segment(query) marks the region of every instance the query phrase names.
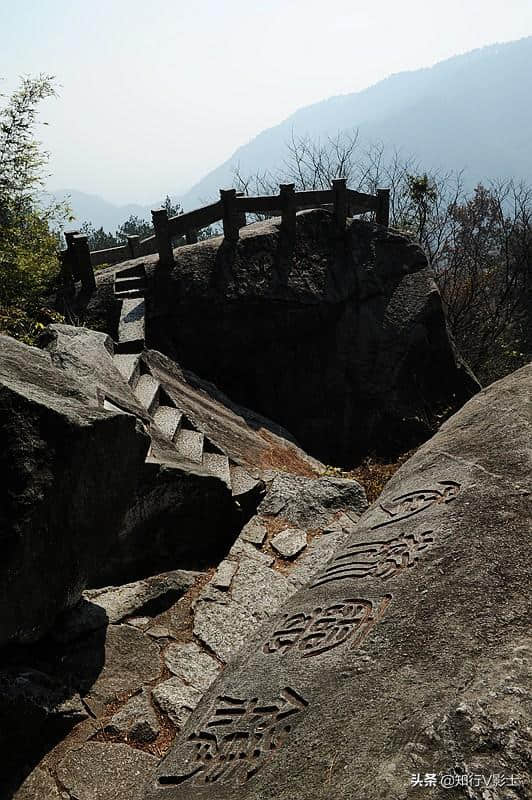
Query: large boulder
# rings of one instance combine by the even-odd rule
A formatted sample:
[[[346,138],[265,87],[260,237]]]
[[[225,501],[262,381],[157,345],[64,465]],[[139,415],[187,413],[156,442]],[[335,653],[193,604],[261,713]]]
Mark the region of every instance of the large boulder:
[[[77,602],[90,577],[116,538],[135,489],[150,441],[141,423],[132,415],[110,413],[97,405],[82,378],[54,366],[49,353],[2,336],[0,342],[0,463],[3,483],[0,499],[0,645],[14,638],[25,642],[35,640],[48,629],[60,610]]]
[[[528,770],[530,713],[529,568],[531,444],[530,395],[532,366],[528,366],[479,393],[399,470],[328,563],[318,564],[309,582],[255,630],[204,697],[147,786],[148,800],[288,800],[294,798],[356,800],[455,796],[504,800],[531,796],[532,786]]]
[[[0,347],[0,464],[5,475],[0,505],[0,540],[3,544],[0,571],[0,645],[11,640],[30,642],[47,632],[59,612],[78,603],[84,588],[127,582],[179,567],[210,566],[221,559],[263,496],[264,480],[286,467],[301,475],[316,475],[322,466],[287,439],[278,426],[234,404],[212,385],[197,378],[157,352],[117,353],[110,336],[84,328],[56,324],[47,333],[44,351],[2,336]],[[92,622],[103,624],[100,611]]]
[[[175,250],[176,265],[166,281],[151,262],[147,264],[149,282],[153,292],[148,330],[150,344],[217,385],[234,400],[284,425],[307,451],[327,463],[349,465],[372,450],[387,454],[403,451],[429,437],[443,419],[479,390],[478,383],[456,353],[447,328],[443,306],[429,263],[421,247],[406,236],[362,220],[349,220],[345,239],[338,242],[329,212],[320,210],[297,214],[297,242],[293,253],[281,239],[278,219],[243,228],[239,242],[233,246],[218,238]],[[98,316],[106,294],[106,276],[101,277],[92,315]]]

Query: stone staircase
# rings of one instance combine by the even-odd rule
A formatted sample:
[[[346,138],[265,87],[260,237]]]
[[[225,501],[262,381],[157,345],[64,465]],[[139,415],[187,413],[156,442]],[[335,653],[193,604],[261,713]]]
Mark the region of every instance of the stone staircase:
[[[150,430],[152,442],[146,461],[150,463],[166,463],[164,454],[170,443],[175,459],[199,465],[209,474],[218,478],[226,484],[237,501],[261,492],[263,485],[262,481],[254,477],[243,467],[232,460],[176,405],[174,400],[166,393],[162,384],[151,372],[143,357],[146,326],[146,279],[144,265],[118,271],[115,276],[114,293],[121,306],[118,334],[113,361],[118,370],[133,392],[140,406],[144,408],[151,419]],[[104,406],[112,410],[117,410],[110,401],[105,401]]]
[[[147,283],[144,264],[139,265],[123,269],[115,274],[114,291],[116,298],[131,299],[145,296]]]

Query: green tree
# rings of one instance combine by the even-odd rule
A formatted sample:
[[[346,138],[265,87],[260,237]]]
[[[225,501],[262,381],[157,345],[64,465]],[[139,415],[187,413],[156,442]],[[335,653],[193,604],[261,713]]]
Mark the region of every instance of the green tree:
[[[95,229],[91,222],[84,222],[80,229],[80,233],[87,236],[89,247],[91,251],[105,249],[112,247],[118,246],[120,243],[116,236],[108,232],[104,231],[103,227]]]
[[[105,249],[118,246],[122,244],[126,241],[128,236],[137,235],[143,239],[153,235],[154,232],[152,222],[135,215],[130,215],[129,218],[119,225],[114,234],[107,232],[101,227],[96,229],[91,222],[84,222],[80,229],[81,233],[87,235],[89,247],[91,251]],[[184,213],[179,203],[173,203],[170,197],[167,195],[162,205],[167,211],[169,217]],[[181,239],[174,241],[174,247],[179,243],[185,243]]]
[[[162,208],[165,208],[167,212],[169,217],[177,216],[178,215],[183,214],[183,209],[179,203],[173,203],[169,195],[168,194],[162,204]]]
[[[142,238],[145,238],[153,234],[153,228],[151,223],[144,219],[142,219],[135,215],[131,215],[123,224],[118,227],[116,234],[117,244],[125,241],[128,235],[138,235]]]
[[[44,307],[43,298],[50,288],[58,274],[58,264],[56,256],[59,240],[55,227],[69,216],[68,206],[61,203],[54,203],[45,208],[40,207],[39,195],[44,183],[44,169],[49,158],[34,134],[38,122],[37,107],[42,100],[55,94],[53,77],[40,74],[37,78],[23,78],[19,87],[10,97],[0,96],[4,104],[0,109],[0,330],[31,342],[44,323],[58,316]]]

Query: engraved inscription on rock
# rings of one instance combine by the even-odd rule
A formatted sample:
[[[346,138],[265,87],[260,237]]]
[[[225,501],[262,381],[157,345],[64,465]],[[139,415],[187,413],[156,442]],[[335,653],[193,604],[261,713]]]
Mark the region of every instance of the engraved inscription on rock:
[[[242,699],[223,695],[218,697],[214,710],[203,726],[188,736],[187,744],[191,749],[191,754],[185,761],[184,770],[181,774],[160,775],[158,781],[161,786],[178,785],[190,780],[197,784],[209,784],[219,782],[231,782],[241,785],[250,779],[282,746],[290,735],[294,719],[298,719],[308,705],[307,701],[291,687],[285,687],[273,701],[260,702],[258,698]]]
[[[333,558],[326,568],[318,574],[312,583],[312,587],[318,586],[347,578],[362,578],[372,576],[385,580],[414,565],[420,556],[434,541],[431,531],[424,531],[420,533],[409,533],[388,540],[358,543],[349,547]]]
[[[452,480],[438,481],[437,488],[412,491],[394,498],[390,503],[381,503],[379,507],[388,516],[384,521],[373,526],[374,530],[411,517],[429,508],[435,504],[446,504],[452,501],[458,494],[460,490],[460,484]]]
[[[335,555],[325,568],[317,574],[311,584],[312,588],[326,584],[347,579],[359,579],[371,577],[386,581],[401,572],[415,565],[420,557],[434,542],[433,530],[421,530],[404,532],[390,538],[360,542],[350,545]],[[437,504],[445,505],[455,499],[460,490],[460,484],[452,480],[439,481],[435,488],[411,491],[379,505],[380,509],[386,515],[386,519],[372,526],[373,531],[410,519]]]
[[[282,655],[292,651],[300,653],[302,657],[308,657],[330,650],[348,641],[351,647],[359,646],[382,616],[391,600],[391,595],[387,595],[376,600],[357,598],[337,602],[325,607],[319,606],[309,611],[301,611],[294,614],[287,614],[277,629],[263,646],[263,653],[268,654],[275,653]]]

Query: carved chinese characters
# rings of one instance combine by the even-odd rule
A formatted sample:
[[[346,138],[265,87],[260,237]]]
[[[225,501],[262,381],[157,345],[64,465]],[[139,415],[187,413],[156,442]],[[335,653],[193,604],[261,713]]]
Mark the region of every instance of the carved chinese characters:
[[[289,687],[285,687],[278,698],[270,702],[259,702],[257,698],[247,699],[219,696],[214,711],[203,726],[188,737],[187,743],[193,750],[193,754],[187,761],[188,769],[179,775],[161,775],[158,780],[160,785],[178,785],[189,780],[204,784],[230,781],[240,785],[250,779],[285,742],[292,728],[292,720],[298,717],[308,704],[302,696]]]
[[[351,543],[338,552],[314,577],[302,594],[299,606],[291,605],[260,643],[260,656],[268,658],[268,663],[279,662],[271,672],[283,681],[272,689],[273,700],[258,699],[253,689],[232,695],[219,695],[209,715],[186,739],[183,759],[177,774],[163,774],[158,777],[160,786],[178,786],[186,782],[200,797],[204,789],[212,784],[245,785],[290,738],[296,725],[303,719],[312,698],[310,694],[314,672],[305,668],[310,659],[320,672],[320,657],[339,648],[343,651],[342,659],[348,657],[348,652],[360,648],[386,613],[392,601],[391,587],[394,578],[411,569],[435,543],[435,532],[423,517],[429,509],[439,506],[444,509],[459,493],[461,485],[451,480],[442,480],[429,489],[414,490],[381,503],[365,530],[364,540]],[[334,669],[339,665],[335,657],[331,655],[328,667]],[[279,695],[277,686],[284,686]]]
[[[359,646],[382,616],[391,599],[391,595],[386,595],[378,601],[363,599],[351,599],[332,604],[324,608],[317,607],[308,612],[303,611],[290,615],[286,615],[282,623],[263,647],[263,653],[277,653],[282,655],[293,650],[298,651],[304,657],[316,655],[338,646],[349,640],[352,646]]]
[[[372,576],[386,580],[403,570],[414,565],[423,551],[434,541],[431,530],[420,533],[408,533],[389,540],[354,544],[333,558],[325,570],[316,577],[312,584],[313,587],[348,578],[361,578]]]
[[[435,504],[444,504],[448,503],[456,497],[460,489],[460,485],[454,481],[448,480],[438,482],[438,488],[413,491],[395,498],[388,504],[381,503],[380,508],[390,518],[372,527],[375,529],[389,525],[409,518],[429,508]]]
[[[362,579],[370,576],[385,581],[416,564],[420,556],[434,541],[432,530],[408,530],[390,538],[355,543],[334,556],[325,569],[316,576],[311,586],[316,587],[326,584],[347,579]],[[447,504],[456,497],[460,489],[460,485],[454,481],[446,480],[438,483],[436,488],[413,491],[392,499],[390,503],[380,503],[380,509],[387,515],[386,519],[372,526],[371,530],[377,530],[412,518],[436,504]]]

